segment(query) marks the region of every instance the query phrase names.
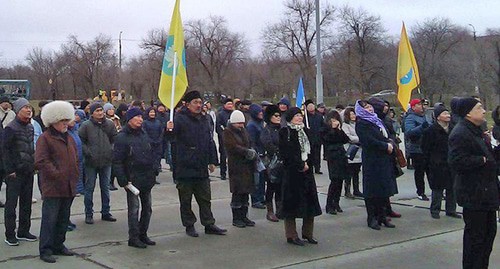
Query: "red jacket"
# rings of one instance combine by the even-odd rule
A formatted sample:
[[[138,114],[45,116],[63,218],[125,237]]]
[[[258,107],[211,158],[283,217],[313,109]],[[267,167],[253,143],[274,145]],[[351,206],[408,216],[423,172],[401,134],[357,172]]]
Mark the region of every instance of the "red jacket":
[[[78,160],[76,144],[72,137],[68,133],[61,134],[52,128],[48,128],[39,138],[37,142],[35,156],[35,166],[39,173],[39,178],[41,189],[42,198],[67,198],[76,196],[76,186],[79,174],[78,164]]]

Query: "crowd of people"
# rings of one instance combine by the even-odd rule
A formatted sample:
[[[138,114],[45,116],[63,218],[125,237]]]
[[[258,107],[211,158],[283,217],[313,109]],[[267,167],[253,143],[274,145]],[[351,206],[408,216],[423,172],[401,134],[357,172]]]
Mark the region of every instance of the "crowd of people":
[[[314,237],[314,218],[323,213],[318,198],[315,175],[321,175],[321,161],[326,160],[329,182],[325,212],[332,215],[343,213],[340,203],[342,189],[347,199],[364,199],[367,215],[367,226],[372,229],[396,228],[391,219],[402,217],[391,208],[390,198],[398,193],[397,177],[401,176],[405,158],[400,148],[404,146],[408,162],[413,166],[417,198],[429,201],[425,191],[425,174],[431,189],[430,217],[439,220],[443,197],[446,216],[465,219],[463,260],[464,268],[486,268],[496,232],[496,211],[499,205],[498,150],[492,146],[481,101],[474,97],[455,98],[450,102],[451,111],[442,103],[436,103],[432,109],[428,109],[428,100],[412,99],[400,122],[387,101],[375,97],[346,106],[338,105],[331,110],[310,100],[305,101],[303,109],[291,106],[291,101],[284,96],[276,105],[266,101],[259,104],[246,100],[224,98],[218,111],[196,91],[189,91],[175,109],[173,121],[170,116],[171,111],[159,102],[152,102],[148,109],[143,101],[115,104],[83,100],[78,108],[66,101],[39,102],[40,114],[33,116],[34,109],[26,99],[20,98],[13,102],[4,97],[0,97],[0,130],[1,154],[0,177],[7,185],[5,205],[5,242],[10,246],[19,245],[19,240],[39,242],[39,255],[44,262],[57,262],[53,255],[70,256],[76,254],[64,246],[66,231],[76,228],[69,218],[74,197],[84,195],[85,224],[94,225],[93,194],[98,177],[101,197],[101,221],[117,222],[110,212],[110,191],[117,189],[115,182],[127,192],[129,246],[139,248],[156,245],[147,235],[152,213],[152,190],[162,169],[162,158],[169,166],[179,195],[181,221],[188,236],[199,237],[194,225],[197,219],[191,207],[193,195],[199,206],[199,217],[206,234],[225,235],[227,230],[217,226],[211,208],[211,192],[209,175],[219,166],[221,180],[228,180],[231,197],[232,224],[239,228],[252,227],[257,224],[248,218],[249,207],[267,210],[266,219],[272,222],[284,221],[286,242],[294,245],[317,244],[318,240]],[[30,234],[34,178],[36,173],[43,202],[40,237]],[[492,131],[494,139],[500,139],[500,112],[498,107],[493,113],[495,125]],[[303,219],[301,236],[297,233],[296,218]],[[456,212],[456,203],[464,208],[462,216]],[[404,140],[400,140],[400,130],[404,132]],[[19,223],[15,212],[19,206]]]

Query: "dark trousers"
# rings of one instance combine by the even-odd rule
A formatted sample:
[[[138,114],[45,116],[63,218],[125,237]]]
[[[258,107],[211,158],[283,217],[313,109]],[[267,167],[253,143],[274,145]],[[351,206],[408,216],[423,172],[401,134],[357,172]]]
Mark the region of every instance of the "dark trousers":
[[[441,210],[442,201],[443,197],[443,189],[432,189],[432,193],[430,209],[431,214],[439,214]],[[446,192],[445,207],[446,214],[449,214],[456,213],[456,201],[455,194],[452,187],[450,188],[446,188]]]
[[[191,205],[193,194],[199,206],[199,211],[201,223],[204,226],[215,224],[215,220],[212,213],[211,208],[211,195],[210,182],[208,178],[199,181],[185,182],[178,182],[176,186],[178,190],[179,197],[180,203],[180,211],[182,223],[186,227],[193,226],[197,219],[192,210]]]
[[[293,238],[298,238],[298,234],[296,228],[296,219],[294,218],[285,218],[284,224],[285,228],[285,233],[287,240],[288,238],[295,239]],[[303,237],[312,238],[313,238],[314,222],[314,217],[303,218],[302,235]]]
[[[152,214],[152,202],[151,189],[141,190],[138,196],[135,195],[127,189],[128,220],[129,234],[129,240],[133,240],[142,238],[147,237],[147,232],[149,227],[150,221]],[[139,209],[140,211],[140,219],[139,216]]]
[[[223,137],[222,135],[218,135],[219,149],[220,159],[220,175],[222,176],[226,176],[227,168],[227,162],[226,164],[227,157],[224,146],[223,141]]]
[[[266,205],[272,205],[273,203],[273,196],[276,203],[277,213],[280,209],[281,199],[281,182],[274,182],[276,183],[271,182],[270,178],[267,174],[265,177],[266,179],[267,185],[265,193],[265,199]]]
[[[330,181],[329,189],[328,190],[327,199],[326,210],[332,209],[334,205],[339,205],[339,201],[340,199],[343,182],[343,179],[339,178],[338,176],[334,176],[332,175],[335,171],[334,172],[334,168],[332,160],[327,162],[328,166],[328,169]]]
[[[421,196],[421,195],[425,194],[425,184],[424,177],[427,169],[426,162],[425,158],[423,154],[416,154],[412,153],[410,155],[413,160],[414,172],[414,177],[416,188],[417,195]]]
[[[267,171],[263,171],[259,173],[254,173],[254,177],[257,179],[253,181],[257,184],[255,184],[255,190],[251,195],[252,204],[264,203],[265,201],[265,184],[267,175]]]
[[[496,211],[477,211],[464,208],[463,211],[463,217],[465,224],[463,239],[463,269],[484,269],[488,268],[490,254],[491,254],[497,229],[496,218]]]
[[[321,148],[321,144],[316,145],[316,144],[312,145],[311,146],[311,160],[314,170],[314,172],[319,172],[321,169],[321,160],[320,156]]]
[[[359,187],[359,175],[361,168],[361,163],[348,163],[348,167],[347,165],[349,171],[350,177],[346,182],[349,186],[351,183],[351,179],[352,181],[353,191],[354,193],[358,193],[360,192]]]
[[[66,238],[66,234],[70,216],[70,211],[73,200],[72,196],[71,198],[44,198],[42,206],[42,216],[39,243],[39,251],[40,255],[51,255],[55,252],[59,252],[65,249],[64,243]]]
[[[367,221],[368,225],[374,220],[381,222],[385,221],[387,214],[387,206],[389,198],[388,197],[384,197],[366,198],[365,196],[365,202],[367,213]]]
[[[27,233],[30,231],[31,223],[31,212],[34,176],[31,174],[25,175],[17,173],[16,178],[7,178],[6,181],[7,188],[6,193],[6,198],[4,216],[5,220],[5,235],[7,238],[11,238],[15,236],[16,222],[16,209],[19,199],[19,221],[18,234],[22,235]]]
[[[249,205],[249,194],[237,194],[233,193],[231,199],[231,208],[236,209],[238,209],[244,207],[248,207]]]

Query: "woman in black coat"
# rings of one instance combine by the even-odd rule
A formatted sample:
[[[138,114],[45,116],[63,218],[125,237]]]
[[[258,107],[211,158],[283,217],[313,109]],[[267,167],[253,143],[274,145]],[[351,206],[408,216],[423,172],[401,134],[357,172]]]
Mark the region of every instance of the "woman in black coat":
[[[301,110],[297,107],[293,107],[286,113],[287,128],[282,128],[279,132],[279,153],[284,162],[285,171],[282,184],[282,206],[281,215],[285,220],[285,231],[288,243],[303,246],[305,242],[299,238],[296,229],[295,218],[303,218],[302,238],[313,244],[318,244],[313,235],[314,217],[322,214],[320,205],[318,200],[316,184],[312,170],[312,164],[310,159],[311,147],[307,136],[304,130],[303,117]]]
[[[453,188],[454,182],[454,176],[452,176],[448,163],[448,138],[451,130],[450,126],[451,116],[448,110],[442,104],[434,107],[434,115],[436,120],[429,128],[424,131],[422,138],[422,151],[428,163],[429,173],[429,182],[432,192],[432,199],[430,209],[431,217],[438,220],[440,217],[441,206],[443,197],[443,191],[446,190],[446,215],[451,217],[462,218],[456,212],[456,201]]]
[[[362,157],[363,175],[363,192],[368,216],[367,221],[369,227],[376,230],[380,230],[380,225],[383,224],[387,227],[394,228],[395,226],[388,221],[386,217],[386,200],[397,192],[394,182],[395,178],[395,157],[393,153],[394,146],[389,139],[387,131],[382,121],[374,112],[372,105],[365,101],[357,100],[355,107],[355,112],[358,117],[356,125],[356,133],[358,134],[363,151]]]
[[[348,166],[348,161],[344,147],[344,145],[350,141],[348,136],[343,132],[340,114],[335,110],[331,110],[327,115],[325,119],[325,127],[322,132],[322,140],[324,147],[326,160],[327,160],[330,183],[328,191],[326,207],[326,213],[335,215],[339,212],[343,212],[339,204],[343,181],[349,179],[350,177]]]

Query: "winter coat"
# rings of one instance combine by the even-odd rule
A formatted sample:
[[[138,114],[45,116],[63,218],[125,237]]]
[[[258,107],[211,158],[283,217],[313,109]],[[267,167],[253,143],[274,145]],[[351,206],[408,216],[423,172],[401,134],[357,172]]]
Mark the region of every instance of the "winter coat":
[[[333,128],[329,127],[325,127],[321,134],[326,159],[328,162],[328,168],[330,180],[338,179],[342,179],[342,180],[350,178],[350,176],[347,165],[348,163],[348,159],[346,155],[346,151],[343,145],[349,142],[349,138],[342,129]]]
[[[102,123],[97,122],[95,119],[91,118],[90,120],[83,122],[78,131],[82,142],[82,147],[84,156],[85,164],[94,167],[104,167],[112,165],[113,153],[113,145],[117,132],[115,126],[111,121],[104,119]]]
[[[251,145],[251,147],[257,151],[258,154],[262,156],[265,152],[264,148],[260,140],[260,136],[262,131],[264,128],[264,121],[262,120],[257,120],[252,118],[249,122],[246,129],[248,133]]]
[[[216,148],[207,118],[205,118],[210,116],[200,114],[194,115],[186,108],[182,108],[180,112],[176,113],[174,120],[174,129],[173,131],[175,143],[172,153],[175,160],[174,171],[176,181],[192,181],[205,180],[209,178],[208,169],[208,165],[217,163],[217,157]]]
[[[218,112],[216,119],[216,124],[215,128],[216,132],[219,136],[222,136],[223,131],[227,126],[228,121],[232,112],[233,111],[222,109]]]
[[[4,147],[4,151],[2,155],[4,162],[5,173],[8,175],[14,173],[25,175],[31,175],[34,171],[34,129],[31,123],[27,123],[20,121],[17,117],[7,125],[4,130],[4,139],[3,143]]]
[[[356,126],[355,122],[352,122],[348,124],[346,123],[342,124],[342,129],[347,136],[349,137],[350,143],[347,144],[343,147],[347,150],[348,149],[350,144],[354,144],[360,146],[353,160],[352,161],[348,159],[348,163],[361,163],[362,149],[359,142],[359,138],[357,134],[356,133],[355,126]]]
[[[0,106],[0,121],[4,128],[11,122],[16,118],[16,113],[12,110],[4,111]]]
[[[449,133],[445,132],[447,131],[436,122],[424,131],[422,139],[422,145],[421,145],[423,153],[426,159],[429,170],[428,177],[431,189],[436,190],[440,190],[454,186],[453,185],[453,178],[448,163],[448,141]]]
[[[0,124],[0,179],[3,179],[5,175],[4,162],[3,158],[4,150],[3,140],[4,136],[4,129],[2,124]]]
[[[309,129],[307,131],[308,137],[310,137],[310,142],[311,146],[317,145],[321,145],[321,134],[322,130],[324,127],[324,120],[322,115],[317,112],[313,114],[307,112],[308,121],[309,125]],[[304,121],[305,123],[305,118]]]
[[[404,132],[407,139],[406,149],[407,153],[412,154],[418,154],[422,153],[421,147],[421,143],[423,132],[429,125],[426,120],[424,115],[419,115],[415,113],[412,109],[409,109],[405,118],[404,123]]]
[[[113,152],[113,170],[118,182],[119,186],[124,187],[130,182],[140,190],[147,191],[151,189],[155,184],[155,174],[156,170],[155,166],[154,157],[151,153],[152,149],[151,141],[142,128],[133,129],[127,124],[118,135],[115,142]]]
[[[152,119],[148,117],[148,118],[144,120],[143,125],[143,129],[149,138],[152,144],[152,150],[156,156],[156,158],[161,158],[163,143],[163,141],[165,126],[163,126],[160,120],[156,119]]]
[[[37,149],[35,155],[35,166],[39,173],[41,191],[42,199],[49,198],[68,198],[76,196],[76,187],[79,177],[79,166],[77,146],[71,135],[67,133],[60,133],[50,126],[40,137],[37,143]]]
[[[77,122],[76,125],[72,128],[74,129],[68,129],[68,133],[70,134],[76,144],[78,159],[79,179],[79,181],[83,182],[83,168],[84,170],[83,156],[82,143],[78,133],[79,124]]]
[[[358,119],[355,130],[358,135],[363,151],[362,157],[363,187],[363,193],[366,198],[387,198],[397,193],[397,187],[395,179],[395,156],[387,152],[387,145],[390,141],[389,138],[385,137],[379,127],[372,123],[362,119]]]
[[[457,198],[457,203],[464,208],[474,210],[497,210],[499,206],[499,185],[496,168],[497,165],[491,150],[491,146],[486,143],[484,139],[482,129],[466,119],[463,119],[455,126],[450,135],[448,145],[449,145],[448,160],[451,167],[456,174],[455,190]],[[486,158],[486,163],[483,159]]]
[[[226,151],[228,159],[228,166],[229,178],[230,192],[234,194],[251,194],[255,189],[254,179],[255,163],[255,159],[249,161],[246,157],[248,151],[251,147],[248,132],[244,129],[238,129],[232,126],[228,126],[224,131],[223,135],[224,139],[224,147]]]
[[[264,129],[262,131],[260,136],[260,140],[264,149],[265,153],[267,157],[272,158],[272,156],[278,152],[279,148],[279,130],[281,129],[281,125],[280,124],[276,124],[268,123]]]
[[[119,117],[115,114],[116,115],[112,115],[114,116],[110,118],[109,117],[105,117],[113,123],[117,131],[117,132],[121,131],[122,127],[121,121],[120,117]]]
[[[285,171],[282,181],[282,209],[279,217],[290,218],[303,218],[321,215],[322,211],[319,203],[316,184],[312,169],[313,165],[308,161],[309,170],[302,172],[305,163],[301,158],[301,152],[298,137],[298,132],[288,127],[279,130],[279,153],[284,162]]]

